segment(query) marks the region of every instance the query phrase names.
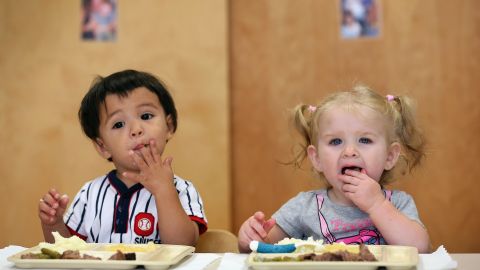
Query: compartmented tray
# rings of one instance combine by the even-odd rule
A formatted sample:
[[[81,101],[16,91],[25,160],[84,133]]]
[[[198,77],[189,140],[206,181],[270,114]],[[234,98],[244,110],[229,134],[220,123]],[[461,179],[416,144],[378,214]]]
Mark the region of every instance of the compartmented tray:
[[[248,258],[247,263],[250,267],[257,270],[280,269],[321,269],[344,270],[350,269],[367,270],[375,270],[381,267],[385,267],[390,270],[400,270],[415,269],[418,262],[418,250],[414,247],[386,245],[369,245],[368,247],[371,253],[373,253],[378,261],[374,262],[363,262],[335,261],[289,261],[269,262],[256,261],[255,258],[269,258],[287,256],[294,257],[299,255],[299,253],[285,253],[269,254],[251,253]]]
[[[176,264],[181,261],[184,257],[194,252],[195,248],[190,246],[174,245],[168,245],[162,244],[154,246],[153,251],[151,245],[138,244],[134,245],[130,244],[125,245],[113,244],[88,244],[89,247],[85,250],[80,250],[81,255],[86,254],[101,258],[102,260],[66,259],[21,259],[21,255],[29,253],[40,253],[42,249],[38,245],[8,257],[8,261],[14,263],[17,268],[42,268],[53,269],[57,268],[68,269],[79,269],[83,268],[100,269],[133,269],[139,266],[143,266],[149,270],[154,270],[167,269],[172,265]],[[136,256],[136,260],[108,260],[108,258],[116,252],[115,249],[123,246],[124,248],[120,250],[125,253],[130,252],[135,252]]]

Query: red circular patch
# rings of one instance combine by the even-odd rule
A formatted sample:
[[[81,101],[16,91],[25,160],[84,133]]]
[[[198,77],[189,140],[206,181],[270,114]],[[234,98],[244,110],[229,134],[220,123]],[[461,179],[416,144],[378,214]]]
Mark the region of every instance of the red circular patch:
[[[148,236],[152,234],[154,230],[154,224],[155,219],[153,215],[149,213],[147,213],[141,212],[143,213],[139,213],[135,216],[134,231],[137,235],[142,236]]]

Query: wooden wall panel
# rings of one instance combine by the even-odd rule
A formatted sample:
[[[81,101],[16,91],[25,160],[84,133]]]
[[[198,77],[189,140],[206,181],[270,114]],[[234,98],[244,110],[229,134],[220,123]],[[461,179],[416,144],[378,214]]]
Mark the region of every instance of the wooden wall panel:
[[[227,4],[225,0],[194,1],[158,0],[119,1],[118,40],[112,43],[80,41],[81,0],[25,1],[6,0],[0,2],[0,136],[2,142],[0,164],[2,218],[0,224],[0,247],[11,244],[30,246],[43,240],[37,215],[37,201],[51,187],[56,187],[72,198],[85,182],[109,171],[112,165],[101,159],[83,134],[77,119],[77,111],[81,100],[96,74],[105,75],[124,69],[133,68],[151,72],[162,78],[171,91],[179,113],[179,123],[177,133],[167,147],[167,153],[174,157],[173,165],[175,173],[193,181],[203,197],[210,228],[230,229],[230,210],[228,89]]]
[[[442,244],[451,252],[480,252],[480,244],[475,236],[480,224],[480,201],[477,194],[480,190],[480,168],[475,154],[480,150],[480,142],[477,138],[480,133],[480,107],[476,104],[479,99],[480,71],[480,2],[472,0],[453,1],[443,0],[428,0],[382,1],[383,22],[382,35],[379,39],[343,40],[339,37],[339,7],[337,1],[283,0],[246,1],[232,0],[230,6],[232,135],[233,222],[234,230],[238,230],[243,221],[259,209],[270,215],[289,199],[301,191],[319,187],[319,182],[312,177],[308,165],[302,170],[295,170],[278,162],[289,160],[295,136],[288,124],[288,110],[300,102],[315,103],[333,91],[349,88],[356,82],[363,82],[382,93],[408,94],[417,100],[419,120],[423,126],[428,139],[428,155],[423,167],[396,183],[393,187],[405,190],[414,196],[422,219],[429,231],[434,248]]]

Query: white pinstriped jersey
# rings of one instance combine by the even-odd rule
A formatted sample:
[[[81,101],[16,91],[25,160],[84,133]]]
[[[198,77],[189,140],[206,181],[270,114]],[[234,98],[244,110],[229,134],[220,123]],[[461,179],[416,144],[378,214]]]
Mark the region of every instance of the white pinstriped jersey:
[[[140,184],[136,184],[129,188],[116,176],[116,171],[114,170],[109,173],[86,183],[76,195],[64,217],[64,221],[71,233],[84,239],[88,242],[101,243],[145,243],[149,242],[162,243],[157,226],[158,220],[155,199],[151,193]],[[207,230],[207,221],[204,212],[202,199],[191,182],[175,176],[174,183],[182,206],[189,217],[199,225],[200,234]]]

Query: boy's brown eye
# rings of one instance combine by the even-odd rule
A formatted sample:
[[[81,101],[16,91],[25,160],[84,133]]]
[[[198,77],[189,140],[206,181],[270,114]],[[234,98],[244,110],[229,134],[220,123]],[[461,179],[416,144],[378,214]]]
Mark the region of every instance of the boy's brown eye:
[[[117,122],[113,125],[113,129],[118,129],[123,127],[124,126],[123,122]]]
[[[153,118],[153,114],[149,113],[145,113],[141,115],[141,119],[144,120],[148,120],[152,118]]]

